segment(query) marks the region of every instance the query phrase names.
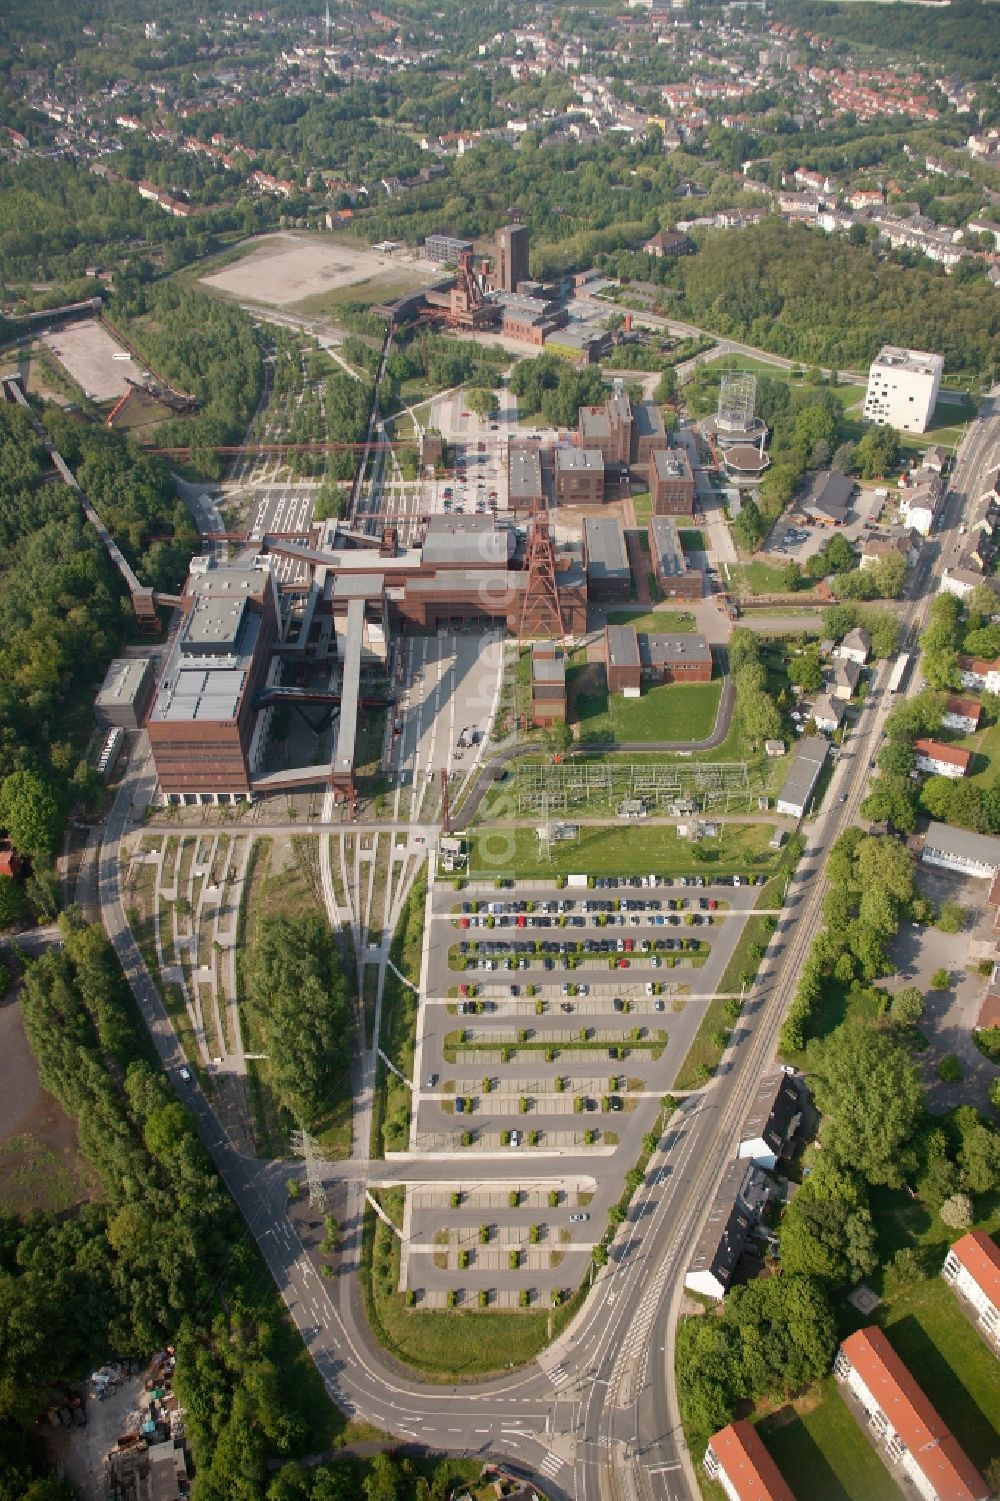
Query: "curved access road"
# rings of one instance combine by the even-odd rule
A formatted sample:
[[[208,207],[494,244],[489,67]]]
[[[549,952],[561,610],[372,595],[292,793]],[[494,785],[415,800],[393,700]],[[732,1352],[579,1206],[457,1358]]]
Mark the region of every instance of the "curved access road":
[[[682,741],[664,740],[578,742],[566,753],[573,756],[602,755],[621,753],[645,754],[654,753],[695,753],[713,750],[724,742],[730,731],[735,704],[735,689],[728,671],[725,676],[714,728],[710,736],[698,741],[686,740]],[[516,759],[537,753],[538,747],[516,744],[501,749],[482,765],[475,782],[455,813],[454,821],[464,828],[474,819],[488,791],[505,767]]]

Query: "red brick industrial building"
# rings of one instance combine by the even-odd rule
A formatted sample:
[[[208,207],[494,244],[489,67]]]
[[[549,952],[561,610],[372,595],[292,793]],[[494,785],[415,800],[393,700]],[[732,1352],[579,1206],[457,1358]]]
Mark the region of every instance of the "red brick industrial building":
[[[609,691],[637,695],[643,687],[676,682],[709,682],[712,676],[712,659],[710,647],[703,636],[638,633],[629,625],[612,625],[605,628],[605,661]]]
[[[684,450],[663,448],[654,453],[649,469],[650,489],[654,515],[691,515],[694,509],[695,491],[695,481],[690,462]]]
[[[531,712],[533,722],[540,727],[565,721],[567,713],[565,658],[561,648],[557,647],[553,641],[535,642],[531,650]]]
[[[192,567],[182,604],[184,617],[166,661],[146,725],[162,793],[249,796],[255,763],[261,754],[264,728],[254,710],[254,696],[266,681],[278,630],[279,610],[275,577],[266,560],[256,559],[247,565],[213,565],[210,559],[198,559]]]

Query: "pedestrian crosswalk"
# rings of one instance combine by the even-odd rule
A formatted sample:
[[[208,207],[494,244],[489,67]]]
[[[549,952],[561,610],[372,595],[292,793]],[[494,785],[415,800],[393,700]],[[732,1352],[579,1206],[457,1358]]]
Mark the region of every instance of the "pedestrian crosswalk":
[[[553,1453],[549,1452],[539,1464],[539,1471],[549,1479],[555,1479],[566,1464],[561,1458]]]
[[[559,1390],[572,1383],[575,1379],[572,1373],[568,1372],[562,1362],[551,1369],[548,1373],[554,1387]]]

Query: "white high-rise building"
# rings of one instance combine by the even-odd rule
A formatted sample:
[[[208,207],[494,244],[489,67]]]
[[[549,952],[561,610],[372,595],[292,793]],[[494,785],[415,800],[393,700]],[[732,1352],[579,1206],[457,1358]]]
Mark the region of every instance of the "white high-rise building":
[[[944,363],[943,356],[885,345],[871,364],[863,414],[866,419],[879,425],[890,425],[902,431],[925,432],[934,411],[940,387]]]

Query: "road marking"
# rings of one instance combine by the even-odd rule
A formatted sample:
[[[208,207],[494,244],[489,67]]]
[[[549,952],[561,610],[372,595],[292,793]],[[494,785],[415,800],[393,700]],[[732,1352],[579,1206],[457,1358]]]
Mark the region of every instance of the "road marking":
[[[666,1463],[656,1466],[652,1466],[648,1468],[647,1473],[651,1475],[669,1471],[675,1471],[681,1468],[681,1464],[678,1462]]]
[[[560,1457],[551,1452],[546,1454],[545,1458],[540,1462],[539,1467],[540,1472],[549,1478],[554,1479],[560,1470],[564,1467],[565,1463]]]

